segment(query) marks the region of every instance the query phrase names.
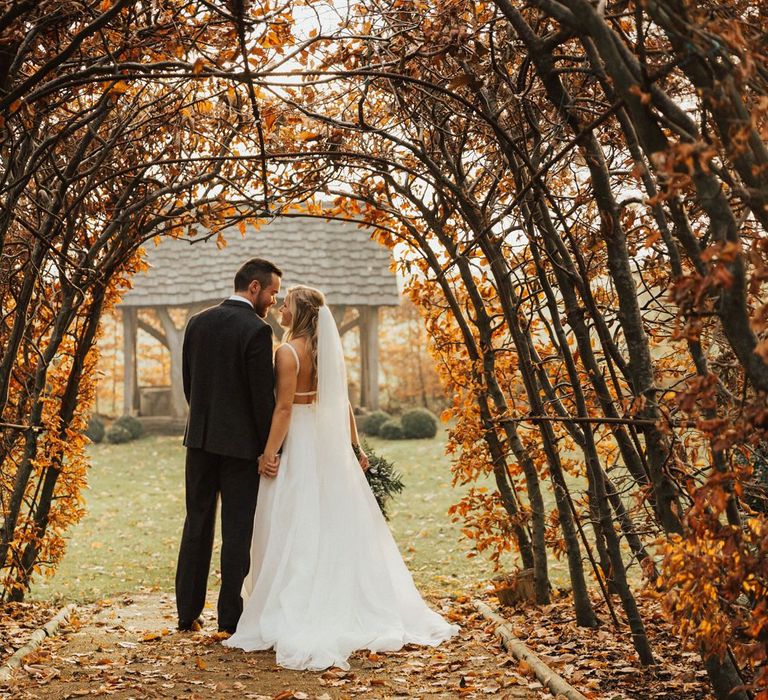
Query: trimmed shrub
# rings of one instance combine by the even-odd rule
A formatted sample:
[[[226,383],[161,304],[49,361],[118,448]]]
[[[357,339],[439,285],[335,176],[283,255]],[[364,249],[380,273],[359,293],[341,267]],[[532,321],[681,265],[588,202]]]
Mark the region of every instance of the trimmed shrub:
[[[364,418],[362,422],[362,430],[367,435],[377,436],[380,435],[381,426],[391,418],[390,414],[389,414],[384,411],[378,410],[371,413]]]
[[[115,422],[106,433],[107,441],[113,444],[121,444],[129,442],[133,439],[131,432],[125,427]]]
[[[381,425],[379,431],[379,436],[384,439],[389,440],[400,440],[404,438],[403,430],[400,421],[395,418],[388,420]]]
[[[97,415],[92,415],[84,432],[91,442],[99,444],[104,440],[106,431],[105,425],[103,419]]]
[[[436,416],[428,410],[423,408],[415,408],[404,413],[401,419],[402,430],[405,438],[410,439],[420,439],[433,438],[437,435],[438,421]]]
[[[132,439],[136,439],[142,436],[144,432],[144,429],[142,424],[136,417],[128,415],[123,415],[115,421],[114,426],[119,426],[126,429],[130,434]]]
[[[403,489],[402,475],[395,470],[393,464],[375,453],[364,441],[362,447],[369,459],[369,468],[365,473],[368,483],[385,518],[389,519],[387,508],[389,502],[395,494],[400,493]]]

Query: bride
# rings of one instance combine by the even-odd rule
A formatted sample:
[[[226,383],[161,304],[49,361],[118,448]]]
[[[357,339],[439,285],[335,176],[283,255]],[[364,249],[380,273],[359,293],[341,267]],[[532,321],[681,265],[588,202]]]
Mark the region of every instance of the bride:
[[[349,669],[348,656],[356,650],[394,651],[409,643],[436,646],[459,631],[430,609],[418,593],[364,476],[368,461],[357,445],[357,430],[349,403],[343,353],[337,327],[320,291],[304,286],[290,288],[281,309],[281,325],[288,328],[288,340],[276,350],[277,400],[263,461],[273,461],[282,445],[279,472],[274,479],[262,478],[254,521],[250,571],[243,585],[244,609],[235,633],[223,644],[248,651],[275,648],[277,664],[287,668],[320,670],[333,666]]]

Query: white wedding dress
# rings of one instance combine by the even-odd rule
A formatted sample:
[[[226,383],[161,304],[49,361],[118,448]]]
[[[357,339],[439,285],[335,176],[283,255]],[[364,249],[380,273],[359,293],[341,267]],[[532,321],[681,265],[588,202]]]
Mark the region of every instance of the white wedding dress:
[[[277,664],[286,668],[320,670],[333,666],[349,669],[348,656],[356,650],[394,651],[409,643],[435,646],[457,633],[458,629],[428,607],[418,592],[352,450],[349,431],[346,382],[340,338],[330,311],[323,305],[318,322],[318,397],[313,404],[294,404],[276,479],[261,478],[251,546],[251,569],[243,585],[244,610],[234,635],[223,644],[248,651],[275,648]]]

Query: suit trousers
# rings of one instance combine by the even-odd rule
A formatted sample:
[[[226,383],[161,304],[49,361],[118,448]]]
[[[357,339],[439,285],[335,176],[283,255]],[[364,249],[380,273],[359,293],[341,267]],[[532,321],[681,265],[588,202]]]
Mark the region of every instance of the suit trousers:
[[[186,495],[186,513],[176,573],[176,596],[179,625],[188,626],[201,615],[204,607],[214,536],[218,496],[221,496],[222,547],[221,554],[221,584],[218,601],[218,629],[231,631],[235,629],[243,607],[241,588],[250,566],[250,548],[259,481],[257,460],[247,460],[210,453],[201,449],[187,448],[185,473]]]

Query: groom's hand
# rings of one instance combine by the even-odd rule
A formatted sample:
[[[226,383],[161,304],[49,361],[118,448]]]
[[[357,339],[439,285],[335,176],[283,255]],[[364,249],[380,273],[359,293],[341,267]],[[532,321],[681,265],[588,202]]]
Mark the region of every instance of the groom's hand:
[[[259,473],[263,476],[273,478],[277,476],[279,468],[279,455],[274,455],[270,456],[266,455],[261,455],[259,459]]]

